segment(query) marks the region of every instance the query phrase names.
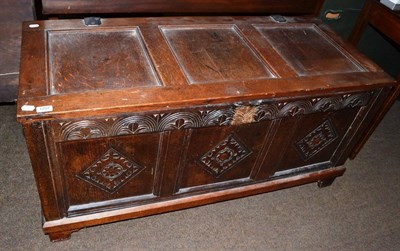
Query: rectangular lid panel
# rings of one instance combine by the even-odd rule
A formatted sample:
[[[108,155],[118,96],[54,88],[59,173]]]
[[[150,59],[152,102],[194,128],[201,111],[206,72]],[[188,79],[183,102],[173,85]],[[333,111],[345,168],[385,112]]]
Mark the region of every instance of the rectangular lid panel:
[[[48,31],[48,38],[49,93],[54,94],[91,91],[106,89],[120,89],[138,87],[155,86],[160,85],[141,39],[140,33],[136,27],[131,29],[121,30],[116,31],[110,30],[93,31],[85,30],[63,31]]]
[[[191,26],[163,27],[161,29],[180,66],[185,74],[190,84],[202,84],[229,81],[236,81],[269,78],[274,77],[271,72],[249,46],[241,35],[237,31],[233,25],[211,25]]]
[[[363,67],[356,62],[347,52],[341,49],[334,43],[316,26],[312,24],[310,25],[296,25],[287,27],[283,26],[275,26],[253,25],[262,35],[297,73],[300,76],[307,76],[327,74],[355,72],[365,71]]]
[[[281,25],[277,26],[253,25],[292,68],[296,71],[299,76],[304,76],[328,74],[356,72],[365,71],[365,69],[360,65],[347,52],[343,50],[335,43],[329,39],[325,33],[321,31],[318,27],[312,24],[300,25],[285,26]]]

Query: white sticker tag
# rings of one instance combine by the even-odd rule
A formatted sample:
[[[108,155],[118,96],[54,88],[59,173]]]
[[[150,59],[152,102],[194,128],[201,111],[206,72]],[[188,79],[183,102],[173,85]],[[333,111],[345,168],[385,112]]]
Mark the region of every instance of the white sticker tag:
[[[21,108],[22,111],[34,111],[35,110],[35,106],[33,105],[23,105]]]
[[[36,107],[36,112],[39,113],[49,112],[53,111],[53,107],[52,105],[48,105],[46,106],[42,106]]]

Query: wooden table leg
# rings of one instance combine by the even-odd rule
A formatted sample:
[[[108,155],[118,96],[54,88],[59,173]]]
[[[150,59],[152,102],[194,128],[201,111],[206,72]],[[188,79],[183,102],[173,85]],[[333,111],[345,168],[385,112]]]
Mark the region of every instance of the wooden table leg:
[[[358,18],[355,25],[354,26],[348,40],[351,43],[356,47],[368,23],[368,18],[371,7],[373,3],[371,2],[374,0],[366,0],[366,1]]]

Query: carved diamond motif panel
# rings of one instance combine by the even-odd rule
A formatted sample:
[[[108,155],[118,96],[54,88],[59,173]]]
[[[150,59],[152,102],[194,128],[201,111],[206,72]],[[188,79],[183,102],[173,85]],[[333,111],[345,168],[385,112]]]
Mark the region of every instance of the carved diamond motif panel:
[[[307,160],[322,150],[337,138],[338,136],[331,121],[327,120],[320,125],[308,134],[302,139],[296,143],[296,147],[300,153],[303,160]]]
[[[253,152],[237,139],[236,139],[234,135],[230,135],[216,146],[203,155],[199,160],[203,168],[209,172],[217,178],[229,170],[235,165],[244,159]]]
[[[101,189],[106,191],[110,193],[114,193],[132,178],[145,168],[131,160],[119,152],[112,148],[110,148],[107,152],[102,155],[97,161],[92,164],[87,168],[77,175],[78,177]]]

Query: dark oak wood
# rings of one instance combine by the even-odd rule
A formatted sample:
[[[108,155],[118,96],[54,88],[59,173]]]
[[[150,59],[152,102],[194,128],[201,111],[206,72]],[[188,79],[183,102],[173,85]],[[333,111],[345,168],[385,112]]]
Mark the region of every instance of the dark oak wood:
[[[24,126],[29,150],[42,204],[45,221],[43,228],[52,240],[68,238],[71,232],[89,226],[176,210],[275,190],[317,181],[323,185],[342,175],[345,169],[341,167],[375,122],[374,118],[393,101],[399,85],[380,69],[313,17],[285,17],[286,23],[278,23],[270,16],[248,17],[178,17],[103,19],[100,26],[85,26],[82,20],[52,20],[23,23],[23,31],[21,74],[17,118]]]
[[[42,0],[43,14],[69,14],[92,13],[147,13],[145,14],[153,13],[174,14],[178,13],[182,14],[205,13],[222,14],[227,13],[231,14],[235,13],[246,14],[276,13],[317,14],[323,2],[322,0],[252,0],[248,1],[242,0],[225,0],[215,1],[205,0],[201,1],[189,0],[171,0],[167,1],[161,0],[121,0],[109,1],[101,0],[91,1],[71,0],[67,1],[61,0]]]
[[[21,40],[21,21],[28,21],[33,19],[33,15],[31,1],[27,0],[4,0],[0,2],[0,78],[0,102],[11,102],[15,101],[17,97],[17,93],[19,69],[19,64]]]
[[[353,61],[347,59],[345,55],[331,44],[324,36],[318,28],[312,25],[308,26],[300,27],[271,27],[255,26],[263,36],[278,52],[291,66],[296,72],[300,76],[330,74],[338,72],[342,73],[363,71],[362,67],[358,65]],[[321,62],[327,62],[331,60],[331,64],[329,68]],[[305,58],[302,62],[295,59],[299,57]],[[282,43],[282,41],[287,41],[286,43]],[[323,50],[324,54],[320,55]]]
[[[63,206],[60,210],[59,202],[60,200],[57,194],[57,189],[52,179],[53,175],[52,164],[49,158],[42,153],[50,154],[50,150],[48,149],[45,131],[47,124],[43,122],[36,122],[38,123],[24,124],[24,132],[34,174],[41,202],[42,208],[47,208],[43,212],[43,217],[47,220],[53,220],[62,218],[64,215],[62,211],[66,211]]]
[[[186,77],[189,84],[206,84],[210,83],[210,79],[214,82],[219,82],[234,81],[239,79],[248,80],[267,78],[272,78],[273,75],[266,65],[262,63],[233,25],[204,25],[196,27],[196,26],[188,28],[184,26],[161,27],[161,30],[169,46],[174,54]],[[229,57],[229,61],[224,60]]]
[[[156,75],[147,55],[144,52],[144,47],[142,39],[137,29],[128,29],[114,32],[110,31],[98,32],[94,33],[83,31],[72,32],[54,31],[49,32],[47,38],[50,45],[48,49],[49,57],[49,84],[50,94],[56,94],[118,88],[125,88],[141,86],[155,86],[159,85]],[[70,47],[77,47],[81,49],[71,51]],[[107,53],[104,53],[104,44],[108,47]],[[92,75],[93,70],[95,70],[100,74]],[[114,74],[114,69],[120,70]],[[113,75],[115,79],[108,79]],[[119,86],[115,86],[116,81]],[[81,53],[85,50],[85,54]]]

